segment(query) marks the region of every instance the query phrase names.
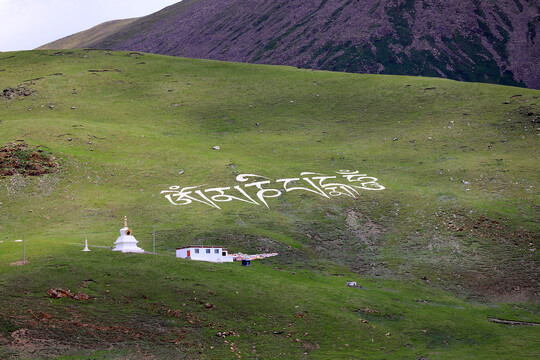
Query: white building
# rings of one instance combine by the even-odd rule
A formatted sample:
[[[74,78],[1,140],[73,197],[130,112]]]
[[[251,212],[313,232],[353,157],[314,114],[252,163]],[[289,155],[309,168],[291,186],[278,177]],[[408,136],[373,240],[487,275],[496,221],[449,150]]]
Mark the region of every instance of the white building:
[[[176,257],[194,260],[214,262],[233,262],[233,256],[228,256],[228,250],[222,247],[216,246],[206,246],[194,245],[192,246],[181,247],[176,249]]]

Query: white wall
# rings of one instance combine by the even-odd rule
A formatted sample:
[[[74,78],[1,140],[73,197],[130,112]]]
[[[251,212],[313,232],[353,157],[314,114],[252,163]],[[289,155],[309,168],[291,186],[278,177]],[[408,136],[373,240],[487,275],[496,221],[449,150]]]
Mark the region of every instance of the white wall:
[[[189,250],[191,260],[207,261],[214,262],[233,262],[233,257],[228,255],[227,251],[225,249],[225,256],[223,256],[223,247],[203,248],[193,247],[176,249],[176,257],[183,258],[188,258],[188,252]]]

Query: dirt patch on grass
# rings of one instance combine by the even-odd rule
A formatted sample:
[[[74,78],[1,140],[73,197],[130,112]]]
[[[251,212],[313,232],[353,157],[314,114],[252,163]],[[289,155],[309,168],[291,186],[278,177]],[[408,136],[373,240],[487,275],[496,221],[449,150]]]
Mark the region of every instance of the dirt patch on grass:
[[[162,352],[165,358],[188,358],[187,354],[197,341],[198,334],[191,334],[193,325],[179,318],[178,326],[152,321],[153,317],[139,318],[127,318],[120,316],[104,318],[88,312],[74,306],[53,307],[33,302],[33,306],[29,310],[11,309],[9,322],[11,331],[0,333],[0,343],[4,349],[5,353],[0,352],[6,359],[54,357],[71,354],[75,351],[89,355],[96,351],[113,350],[119,354],[118,358],[128,358],[139,359]]]
[[[532,231],[512,228],[506,225],[504,219],[491,219],[485,216],[474,218],[456,213],[441,215],[448,232],[453,233],[453,237],[462,244],[460,255],[467,257],[461,262],[461,266],[454,269],[452,276],[464,286],[481,295],[505,301],[524,301],[540,299],[540,283],[537,275],[540,271],[540,267],[537,260],[537,248],[540,242],[540,236]]]
[[[360,240],[367,245],[374,245],[376,240],[386,231],[384,227],[376,223],[368,216],[356,210],[352,209],[348,209],[346,212],[346,225],[349,231],[353,233],[356,238]]]
[[[20,261],[14,262],[9,265],[14,266],[20,266],[28,264],[28,261],[24,261],[24,263],[21,259]]]
[[[0,94],[0,98],[11,99],[22,97],[26,97],[31,95],[35,92],[30,89],[26,87],[22,86],[18,86],[14,88],[9,87],[3,90]]]
[[[532,132],[537,130],[540,125],[540,109],[535,105],[528,105],[526,106],[521,106],[506,113],[505,120],[500,126],[511,131],[515,131],[519,130]]]
[[[54,155],[53,155],[45,149],[40,147],[32,148],[22,141],[19,141],[15,143],[10,143],[0,148],[0,178],[2,178],[18,174],[24,176],[38,176],[54,172],[59,168],[59,165]]]
[[[495,318],[488,318],[488,321],[501,324],[513,326],[540,326],[540,323],[536,322],[522,321],[510,320]]]
[[[382,239],[387,229],[360,210],[355,208],[347,208],[343,214],[328,211],[322,216],[332,221],[314,223],[306,226],[304,231],[309,239],[308,243],[320,256],[346,266],[356,273],[374,275],[388,275],[390,271],[384,261],[380,261],[381,257],[380,252],[384,245]]]

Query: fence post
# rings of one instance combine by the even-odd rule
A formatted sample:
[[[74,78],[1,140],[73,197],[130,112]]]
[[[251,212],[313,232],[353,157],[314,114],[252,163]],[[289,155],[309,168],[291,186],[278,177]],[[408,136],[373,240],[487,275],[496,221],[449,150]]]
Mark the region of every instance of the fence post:
[[[25,235],[23,235],[23,266],[26,263],[25,258]]]
[[[154,224],[153,229],[153,254],[155,254],[155,230],[156,226]]]

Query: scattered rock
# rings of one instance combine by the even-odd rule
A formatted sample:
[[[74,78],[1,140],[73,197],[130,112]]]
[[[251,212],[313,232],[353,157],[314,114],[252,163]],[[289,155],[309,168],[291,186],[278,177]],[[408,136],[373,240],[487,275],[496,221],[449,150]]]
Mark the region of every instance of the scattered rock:
[[[379,313],[379,311],[374,309],[369,308],[365,307],[367,308],[361,308],[360,311],[364,313],[371,314],[375,313]]]
[[[94,282],[94,283],[96,282],[92,279],[87,279],[89,280],[83,280],[79,286],[85,288],[89,287],[88,286],[88,283]]]
[[[90,296],[84,293],[78,292],[76,295],[72,296],[69,297],[72,298],[75,300],[81,301],[85,301],[90,299]]]
[[[236,332],[232,331],[221,331],[215,334],[217,335],[215,336],[219,337],[224,338],[228,336],[239,336]],[[283,333],[282,331],[281,333]]]
[[[55,299],[59,299],[65,297],[67,297],[70,292],[69,290],[60,289],[56,288],[51,288],[51,289],[47,291],[47,293],[51,298]]]
[[[70,290],[67,290],[59,288],[51,288],[51,289],[47,291],[47,293],[50,297],[54,299],[58,299],[66,297],[76,300],[81,301],[89,300],[90,296],[84,293],[79,292],[76,294],[71,293]]]

